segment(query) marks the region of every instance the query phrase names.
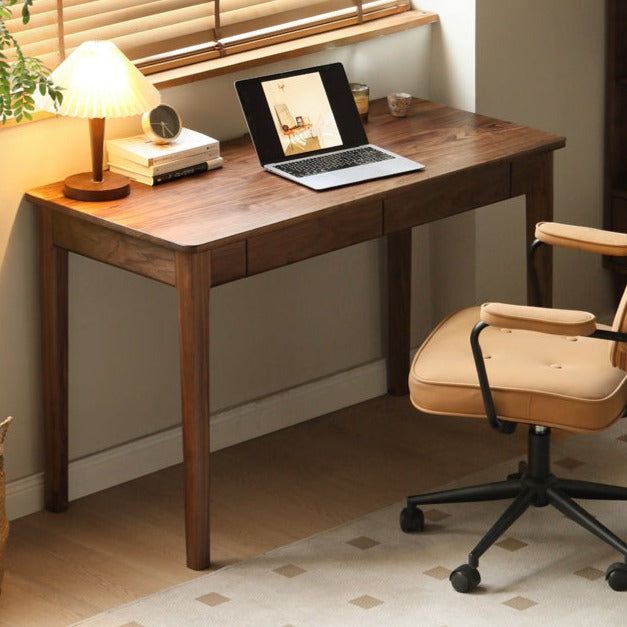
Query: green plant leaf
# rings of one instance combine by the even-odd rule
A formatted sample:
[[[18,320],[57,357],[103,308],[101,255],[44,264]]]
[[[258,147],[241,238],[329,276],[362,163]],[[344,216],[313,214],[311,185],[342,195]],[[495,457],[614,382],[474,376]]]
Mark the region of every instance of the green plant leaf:
[[[61,91],[49,78],[50,71],[40,59],[26,56],[15,38],[8,30],[4,20],[12,18],[11,7],[19,3],[22,5],[21,14],[23,24],[27,24],[30,19],[30,11],[34,0],[0,0],[0,123],[5,123],[12,115],[18,123],[23,119],[31,120],[36,104],[33,95],[37,90],[41,96],[49,95],[56,107],[62,102],[63,97]],[[7,58],[7,49],[11,56]]]
[[[23,24],[27,24],[29,22],[30,18],[30,6],[32,6],[33,2],[33,0],[25,0],[21,11],[22,19]]]

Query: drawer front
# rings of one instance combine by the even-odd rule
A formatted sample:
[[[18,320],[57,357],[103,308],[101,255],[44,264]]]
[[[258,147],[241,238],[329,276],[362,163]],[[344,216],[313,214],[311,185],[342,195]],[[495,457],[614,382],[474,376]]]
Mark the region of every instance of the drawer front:
[[[339,209],[315,219],[293,224],[281,229],[249,238],[248,243],[248,274],[252,275],[322,254],[361,242],[382,236],[382,201],[370,201],[359,205]]]
[[[506,163],[464,172],[460,172],[420,183],[415,189],[405,189],[387,198],[384,204],[384,228],[387,233],[427,223],[499,201],[510,197],[510,166]]]

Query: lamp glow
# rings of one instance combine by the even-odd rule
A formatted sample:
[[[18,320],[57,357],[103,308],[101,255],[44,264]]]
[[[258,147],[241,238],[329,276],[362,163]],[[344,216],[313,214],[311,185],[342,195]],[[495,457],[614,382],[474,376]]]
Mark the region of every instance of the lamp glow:
[[[63,90],[63,101],[56,111],[52,102],[48,100],[42,104],[44,109],[65,116],[89,119],[92,157],[92,171],[71,176],[66,179],[64,192],[66,196],[82,200],[110,200],[126,196],[131,191],[127,177],[103,171],[104,119],[137,115],[154,108],[160,103],[160,93],[111,41],[89,41],[83,43],[66,58],[52,73],[50,79]]]

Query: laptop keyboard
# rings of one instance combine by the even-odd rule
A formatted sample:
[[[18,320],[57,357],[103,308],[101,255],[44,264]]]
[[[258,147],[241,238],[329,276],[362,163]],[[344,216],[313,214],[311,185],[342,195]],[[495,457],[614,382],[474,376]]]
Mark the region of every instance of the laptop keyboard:
[[[286,163],[274,166],[275,168],[298,178],[335,171],[356,166],[394,159],[394,157],[384,152],[370,146],[362,147]]]

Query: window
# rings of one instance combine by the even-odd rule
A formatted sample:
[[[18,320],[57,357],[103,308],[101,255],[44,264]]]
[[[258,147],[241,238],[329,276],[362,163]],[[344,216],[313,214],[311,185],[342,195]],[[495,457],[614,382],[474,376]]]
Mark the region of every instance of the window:
[[[113,41],[147,74],[204,61],[365,22],[409,10],[410,0],[314,0],[307,2],[299,0],[34,0],[30,24],[23,25],[16,10],[14,19],[8,22],[8,28],[17,38],[26,54],[40,58],[52,69],[83,41],[94,39],[108,39]]]

